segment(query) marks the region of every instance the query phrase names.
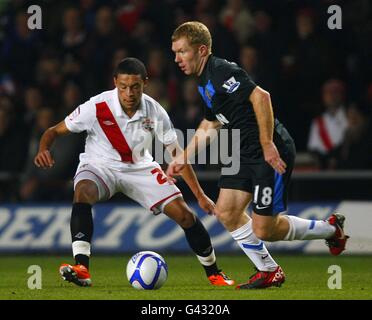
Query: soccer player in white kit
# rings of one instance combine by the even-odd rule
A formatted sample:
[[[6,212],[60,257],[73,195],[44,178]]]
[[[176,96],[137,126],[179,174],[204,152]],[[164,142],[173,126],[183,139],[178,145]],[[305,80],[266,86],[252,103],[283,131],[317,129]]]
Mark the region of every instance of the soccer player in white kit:
[[[72,250],[76,265],[62,264],[59,270],[63,279],[81,286],[91,286],[91,277],[89,271],[89,261],[93,228],[92,207],[95,203],[109,199],[116,193],[121,192],[156,214],[163,212],[183,228],[188,243],[205,270],[211,284],[220,286],[233,285],[234,281],[230,279],[217,267],[215,253],[208,233],[199,219],[186,204],[179,189],[165,174],[158,163],[154,161],[149,151],[154,135],[161,141],[175,157],[175,151],[181,151],[177,141],[177,135],[166,112],[158,102],[142,92],[148,80],[146,68],[141,61],[135,58],[126,58],[118,64],[114,76],[115,89],[101,93],[79,106],[61,122],[45,131],[40,141],[39,150],[34,160],[35,165],[42,168],[52,167],[54,162],[50,149],[55,139],[59,136],[71,133],[87,132],[85,152],[80,155],[80,161],[74,179],[74,195],[71,219]],[[204,193],[191,166],[187,165],[181,174],[197,199],[200,207],[208,213],[213,213],[214,203]]]

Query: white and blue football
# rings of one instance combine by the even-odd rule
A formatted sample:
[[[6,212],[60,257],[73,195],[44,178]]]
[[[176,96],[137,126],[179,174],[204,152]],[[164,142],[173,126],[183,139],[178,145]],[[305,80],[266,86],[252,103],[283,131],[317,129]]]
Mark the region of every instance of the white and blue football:
[[[163,257],[157,253],[152,251],[141,251],[132,256],[127,265],[126,272],[128,280],[133,287],[137,289],[142,289],[147,290],[158,289],[163,286],[168,276],[168,268],[166,263]]]

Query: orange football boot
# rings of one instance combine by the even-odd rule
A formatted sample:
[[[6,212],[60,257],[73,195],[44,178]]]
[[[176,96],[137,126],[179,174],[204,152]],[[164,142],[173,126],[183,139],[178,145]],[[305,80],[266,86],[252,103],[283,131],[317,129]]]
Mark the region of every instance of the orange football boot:
[[[212,285],[217,286],[231,286],[235,284],[235,281],[229,278],[225,273],[220,270],[219,272],[208,277],[209,280]]]
[[[91,278],[91,277],[88,270],[85,266],[78,264],[79,265],[62,264],[59,269],[59,273],[61,274],[63,280],[74,283],[75,284],[79,286],[87,287],[92,285]]]

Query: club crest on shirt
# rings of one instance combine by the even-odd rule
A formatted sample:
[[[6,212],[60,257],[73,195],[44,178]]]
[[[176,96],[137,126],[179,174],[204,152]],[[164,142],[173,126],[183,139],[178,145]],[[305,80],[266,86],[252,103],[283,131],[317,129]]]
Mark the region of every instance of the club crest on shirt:
[[[142,128],[146,131],[147,131],[151,132],[154,128],[154,121],[150,120],[152,119],[146,118],[142,121]]]
[[[239,80],[238,82],[234,77],[232,77],[227,80],[223,82],[225,83],[221,86],[226,89],[227,93],[231,93],[235,91],[239,88],[240,84]]]

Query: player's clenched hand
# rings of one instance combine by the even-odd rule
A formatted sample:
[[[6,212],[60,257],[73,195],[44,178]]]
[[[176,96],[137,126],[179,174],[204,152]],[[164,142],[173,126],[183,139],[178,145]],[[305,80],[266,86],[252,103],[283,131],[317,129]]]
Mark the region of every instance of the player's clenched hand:
[[[210,215],[214,215],[215,204],[209,197],[204,194],[203,194],[199,196],[197,200],[200,207],[204,211],[208,214]]]
[[[166,171],[166,175],[169,177],[178,176],[176,175],[181,175],[181,171],[184,169],[185,165],[180,163],[175,160],[173,160],[169,165]]]
[[[271,165],[275,171],[276,171],[281,175],[285,173],[287,165],[286,164],[281,158],[279,153],[274,143],[270,142],[262,147],[264,155],[265,161]]]
[[[50,153],[49,150],[45,150],[43,151],[39,151],[37,155],[36,155],[34,159],[34,163],[37,167],[42,168],[51,168],[54,164],[55,162]]]

